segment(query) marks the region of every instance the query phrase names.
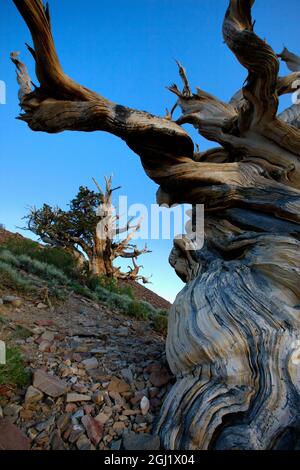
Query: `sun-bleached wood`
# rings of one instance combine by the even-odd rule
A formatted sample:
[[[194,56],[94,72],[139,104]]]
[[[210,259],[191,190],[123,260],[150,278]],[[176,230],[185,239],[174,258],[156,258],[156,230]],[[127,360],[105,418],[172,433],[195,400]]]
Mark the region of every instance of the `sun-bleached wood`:
[[[184,87],[181,92],[175,84],[170,87],[183,114],[175,123],[172,112],[159,117],[118,104],[74,82],[62,70],[55,49],[50,27],[49,8],[44,9],[41,0],[13,0],[32,34],[34,47],[31,51],[36,61],[36,71],[40,86],[29,92],[26,68],[16,56],[12,57],[19,71],[20,97],[23,113],[20,118],[33,130],[53,133],[67,130],[88,131],[107,131],[121,138],[140,157],[145,173],[159,185],[157,202],[169,204],[180,203],[205,204],[205,245],[201,251],[187,252],[184,241],[176,241],[169,261],[187,285],[178,296],[170,313],[167,350],[169,364],[177,379],[163,406],[157,428],[166,449],[292,449],[299,445],[300,417],[300,240],[300,150],[299,105],[295,104],[278,116],[279,96],[299,90],[299,58],[286,49],[277,56],[270,46],[255,34],[251,13],[254,0],[230,0],[223,24],[223,39],[249,75],[245,86],[227,103],[200,89],[192,93],[184,68],[178,64]],[[219,144],[218,148],[203,153],[195,152],[192,140],[181,124],[192,124],[202,136]],[[286,62],[292,73],[285,76],[279,76],[279,58]]]

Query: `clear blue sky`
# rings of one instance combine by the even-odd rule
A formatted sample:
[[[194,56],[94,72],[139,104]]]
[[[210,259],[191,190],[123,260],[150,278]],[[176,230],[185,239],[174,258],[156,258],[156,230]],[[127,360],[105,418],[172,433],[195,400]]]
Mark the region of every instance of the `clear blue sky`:
[[[228,4],[226,0],[50,0],[53,31],[58,52],[65,71],[74,79],[119,103],[161,115],[174,104],[174,97],[164,88],[175,81],[179,82],[174,58],[179,59],[185,65],[192,85],[201,87],[225,100],[229,99],[245,80],[246,73],[223,43],[221,30],[224,14]],[[143,171],[138,158],[119,139],[104,133],[62,133],[54,136],[30,131],[25,124],[14,119],[19,113],[14,69],[9,59],[10,52],[16,50],[21,52],[21,57],[27,64],[34,82],[33,62],[23,43],[31,41],[29,33],[11,0],[2,0],[0,16],[0,79],[7,83],[7,104],[0,106],[0,222],[12,231],[22,224],[21,218],[26,212],[26,207],[32,205],[41,206],[44,202],[65,207],[80,185],[93,185],[90,178],[113,174],[115,183],[122,186],[122,193],[127,194],[130,203],[140,202],[149,205],[155,201],[156,185],[147,178]],[[270,43],[278,53],[284,45],[300,54],[299,33],[299,0],[286,0],[283,13],[282,0],[257,0],[253,12],[256,23],[256,31]],[[168,264],[168,257],[172,241],[149,241],[153,253],[143,257],[144,274],[153,274],[153,289],[172,301],[183,285]],[[203,141],[191,130],[202,150],[209,144]]]

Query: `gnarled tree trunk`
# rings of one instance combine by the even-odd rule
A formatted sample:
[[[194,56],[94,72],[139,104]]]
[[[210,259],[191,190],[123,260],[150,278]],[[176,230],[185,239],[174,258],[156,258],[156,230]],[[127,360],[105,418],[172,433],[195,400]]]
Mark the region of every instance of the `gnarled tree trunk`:
[[[262,449],[295,448],[300,429],[300,362],[299,358],[300,292],[300,240],[300,137],[298,108],[294,107],[278,116],[278,96],[295,91],[294,84],[299,78],[299,65],[297,58],[282,54],[282,58],[293,64],[293,73],[284,77],[279,77],[279,61],[271,47],[254,33],[251,15],[252,0],[231,0],[224,20],[223,35],[228,46],[248,72],[247,84],[228,104],[199,89],[195,95],[191,92],[184,69],[178,65],[185,86],[182,92],[174,85],[169,89],[177,95],[183,116],[175,123],[171,115],[161,118],[119,105],[79,85],[66,76],[59,63],[51,34],[48,9],[44,10],[40,0],[13,0],[32,33],[39,88],[31,92],[25,67],[14,57],[20,73],[22,119],[34,130],[53,132],[68,130],[90,131],[105,130],[122,138],[140,157],[147,175],[160,185],[157,201],[169,203],[205,203],[205,247],[188,254],[178,242],[169,260],[187,284],[178,296],[170,314],[167,348],[168,360],[177,380],[164,405],[157,428],[161,434],[164,446],[169,449]],[[219,148],[203,153],[195,153],[192,140],[182,126],[185,122],[194,125],[203,136],[218,143]]]

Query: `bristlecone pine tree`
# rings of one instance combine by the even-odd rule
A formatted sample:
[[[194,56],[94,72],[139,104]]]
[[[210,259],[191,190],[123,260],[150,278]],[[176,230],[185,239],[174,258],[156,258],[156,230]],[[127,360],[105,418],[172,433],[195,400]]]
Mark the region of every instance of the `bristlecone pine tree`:
[[[41,87],[32,89],[26,68],[14,54],[12,58],[17,67],[20,86],[21,118],[32,130],[52,133],[67,130],[109,132],[121,138],[140,157],[145,173],[159,185],[158,202],[205,204],[205,244],[203,249],[187,252],[184,243],[176,243],[170,261],[187,283],[171,309],[166,350],[168,361],[177,380],[164,403],[156,428],[162,439],[162,445],[169,449],[299,449],[300,423],[300,151],[300,105],[296,103],[287,111],[278,114],[279,96],[299,90],[300,80],[300,59],[286,50],[278,56],[268,44],[255,33],[251,13],[254,0],[230,0],[223,24],[224,41],[248,73],[247,82],[231,101],[225,102],[200,89],[193,94],[183,68],[179,63],[179,71],[184,84],[182,92],[175,84],[169,88],[177,97],[183,115],[176,121],[172,120],[173,113],[160,117],[120,105],[78,84],[65,74],[59,62],[51,31],[48,7],[44,9],[41,0],[13,0],[32,34],[34,49],[30,48],[36,62],[36,72]],[[217,148],[204,152],[195,152],[194,143],[182,124],[192,124],[202,136],[217,143]],[[293,71],[285,77],[279,74],[280,57]],[[201,2],[199,2],[199,25],[201,21]]]
[[[53,208],[46,204],[40,209],[32,208],[27,216],[27,228],[39,237],[45,244],[55,247],[59,247],[72,254],[77,261],[79,267],[83,266],[88,259],[90,273],[97,276],[102,275],[119,279],[142,280],[144,284],[148,282],[147,277],[139,275],[140,267],[137,263],[137,259],[140,255],[151,252],[146,246],[142,249],[131,243],[141,225],[141,220],[135,225],[131,225],[132,219],[123,227],[119,227],[119,217],[113,205],[113,192],[120,188],[112,188],[112,178],[105,179],[106,185],[104,193],[95,179],[94,181],[99,192],[95,192],[85,187],[81,186],[77,195],[69,204],[69,210],[65,211],[57,207]],[[121,272],[120,268],[114,266],[114,262],[118,257],[132,260],[132,266],[127,273]],[[124,233],[126,237],[118,242],[116,238]]]

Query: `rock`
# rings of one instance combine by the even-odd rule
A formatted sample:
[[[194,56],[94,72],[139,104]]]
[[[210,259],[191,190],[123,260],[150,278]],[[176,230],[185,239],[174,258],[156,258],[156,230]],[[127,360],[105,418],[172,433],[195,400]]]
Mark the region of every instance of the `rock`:
[[[77,410],[71,417],[73,424],[76,424],[76,420],[81,419],[84,415],[84,410],[82,409]]]
[[[149,390],[149,394],[150,398],[152,398],[156,397],[159,393],[159,388],[155,387],[151,387]]]
[[[41,302],[37,304],[37,308],[40,309],[46,309],[49,307],[47,305]]]
[[[42,327],[53,326],[54,324],[55,323],[51,320],[41,319],[43,320],[36,320],[34,323],[39,326]]]
[[[87,395],[76,393],[68,393],[67,396],[67,403],[79,402],[86,401],[90,401],[91,399],[91,397]]]
[[[122,380],[116,377],[113,377],[108,386],[108,391],[117,392],[121,394],[121,393],[130,391],[130,387],[129,384]]]
[[[109,394],[110,398],[112,398],[115,404],[118,405],[124,405],[124,400],[118,392],[110,391]]]
[[[119,434],[124,430],[126,426],[124,422],[118,421],[113,424],[113,430],[118,434]]]
[[[81,421],[85,429],[90,440],[94,445],[98,445],[103,436],[103,425],[98,421],[91,417],[92,416],[87,416],[87,415],[83,417]]]
[[[45,421],[42,421],[35,425],[36,429],[40,432],[45,431],[49,432],[50,428],[54,425],[55,421],[55,416],[51,416],[50,418]]]
[[[66,413],[62,415],[61,415],[58,419],[56,423],[58,430],[62,433],[64,433],[68,426],[70,422],[70,417],[71,419],[70,413]]]
[[[130,401],[133,405],[140,403],[144,396],[147,396],[147,390],[143,390],[135,393],[134,397],[131,398]]]
[[[99,365],[98,360],[94,357],[86,359],[83,362],[82,360],[82,365],[88,370],[97,369]]]
[[[4,418],[0,418],[0,450],[30,450],[30,441],[15,425],[10,423],[8,419]]]
[[[3,305],[4,303],[2,298],[0,298],[0,305]]]
[[[171,381],[172,377],[169,373],[166,368],[162,367],[160,368],[152,371],[150,375],[149,379],[152,385],[156,387],[161,387],[168,384]]]
[[[76,444],[78,450],[91,450],[92,446],[91,442],[85,435],[81,435],[77,441]]]
[[[120,440],[116,440],[111,443],[110,449],[113,450],[120,450],[122,442],[122,439],[118,439]]]
[[[51,331],[47,330],[42,334],[41,339],[46,341],[51,342],[53,341],[55,337],[55,333]]]
[[[25,404],[36,403],[40,402],[43,398],[44,396],[42,392],[36,388],[32,386],[29,386],[26,392],[25,399]]]
[[[127,409],[129,410],[124,410],[123,413],[123,415],[128,416],[133,416],[137,415],[141,413],[141,411],[137,409],[135,410]]]
[[[121,372],[122,375],[125,380],[130,384],[133,382],[134,378],[133,379],[133,374],[130,368],[125,368],[127,369],[122,369]]]
[[[81,425],[76,424],[71,427],[71,431],[69,437],[69,442],[73,444],[74,443],[83,435],[84,431],[84,430]]]
[[[66,393],[68,389],[66,382],[62,380],[55,376],[53,376],[40,369],[35,372],[34,377],[33,386],[53,398],[57,398]]]
[[[58,450],[56,451],[62,450],[66,450],[66,446],[60,435],[61,434],[57,431],[55,431],[52,436],[50,444],[52,450]]]
[[[51,343],[48,341],[42,340],[40,344],[39,345],[39,351],[44,352],[50,352]]]
[[[74,413],[76,411],[77,407],[74,403],[68,403],[65,408],[65,412],[68,413]]]
[[[141,411],[143,416],[147,415],[148,412],[150,408],[150,404],[149,399],[145,396],[144,396],[141,401],[140,404]]]
[[[102,412],[100,412],[95,418],[100,424],[105,425],[106,423],[110,418],[108,415]]]
[[[22,301],[19,297],[7,295],[2,298],[4,304],[10,304],[15,307],[17,308],[21,306],[22,305]]]
[[[160,439],[158,436],[144,433],[142,434],[137,434],[131,431],[123,433],[123,446],[125,450],[160,450]]]
[[[99,391],[93,394],[93,400],[96,404],[100,404],[103,403],[105,394],[107,392],[101,391]]]

